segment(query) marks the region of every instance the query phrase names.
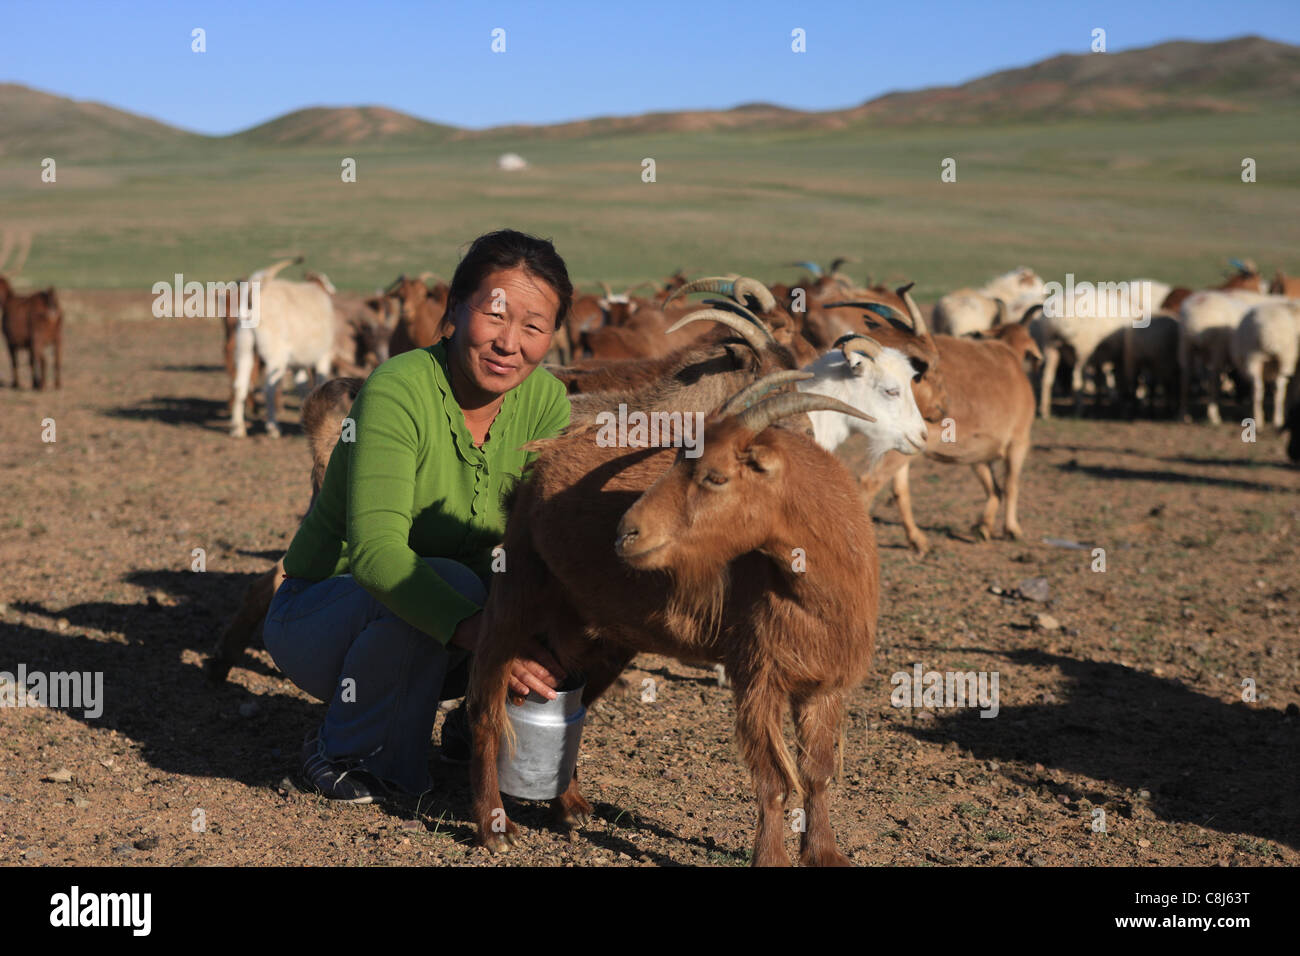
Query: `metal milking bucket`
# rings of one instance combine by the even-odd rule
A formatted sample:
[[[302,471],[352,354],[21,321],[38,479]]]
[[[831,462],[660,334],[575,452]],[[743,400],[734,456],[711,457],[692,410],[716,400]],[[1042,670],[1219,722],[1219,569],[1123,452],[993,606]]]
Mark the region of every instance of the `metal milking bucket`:
[[[498,759],[499,788],[503,792],[520,799],[539,800],[558,798],[567,789],[575,771],[586,709],[582,702],[585,678],[574,676],[556,689],[557,699],[549,700],[532,691],[522,705],[506,704],[507,715],[515,736],[515,750],[511,757],[508,737],[503,734]]]

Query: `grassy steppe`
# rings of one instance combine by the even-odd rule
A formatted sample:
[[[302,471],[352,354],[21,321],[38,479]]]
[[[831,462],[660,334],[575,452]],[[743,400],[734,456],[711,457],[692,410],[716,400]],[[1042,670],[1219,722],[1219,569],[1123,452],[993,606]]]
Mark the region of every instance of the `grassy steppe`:
[[[1152,277],[1190,285],[1213,282],[1227,256],[1252,256],[1264,267],[1300,272],[1300,113],[953,129],[856,129],[814,133],[737,131],[530,141],[450,142],[419,149],[266,149],[228,141],[153,159],[58,165],[56,184],[41,183],[39,157],[0,162],[0,224],[32,230],[35,241],[21,285],[143,290],[178,271],[199,281],[241,275],[288,250],[303,252],[341,288],[370,289],[402,271],[452,270],[461,244],[482,231],[506,224],[554,237],[575,278],[629,283],[683,267],[692,273],[738,270],[774,281],[799,274],[781,265],[791,259],[857,255],[856,273],[887,279],[916,278],[922,299],[1024,262],[1051,279],[1072,270],[1078,278]],[[516,147],[533,166],[509,175],[494,168],[497,154]],[[357,159],[357,183],[340,182],[342,157]],[[939,181],[944,157],[957,160],[957,183]],[[1242,158],[1257,161],[1257,183],[1241,183]],[[642,183],[641,162],[649,156],[657,163],[657,182]]]

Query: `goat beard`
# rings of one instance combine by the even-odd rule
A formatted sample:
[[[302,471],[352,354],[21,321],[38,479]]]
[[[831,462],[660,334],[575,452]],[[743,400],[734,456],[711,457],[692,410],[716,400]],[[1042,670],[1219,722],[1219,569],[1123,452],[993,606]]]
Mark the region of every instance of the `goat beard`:
[[[713,644],[720,635],[723,615],[730,583],[730,564],[718,565],[712,562],[691,562],[670,568],[671,584],[667,610],[670,621],[681,621],[685,626],[679,628],[681,635],[692,643]]]

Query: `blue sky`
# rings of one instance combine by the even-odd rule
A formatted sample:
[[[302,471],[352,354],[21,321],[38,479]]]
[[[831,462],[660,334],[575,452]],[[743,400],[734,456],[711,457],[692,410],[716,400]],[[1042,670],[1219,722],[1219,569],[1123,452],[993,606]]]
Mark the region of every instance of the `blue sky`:
[[[673,0],[585,2],[312,2],[47,2],[3,0],[5,30],[0,36],[0,79],[80,99],[92,99],[202,133],[231,133],[297,108],[316,105],[385,105],[434,121],[475,128],[515,122],[546,123],[594,116],[689,108],[723,108],[761,100],[803,109],[829,109],[853,105],[887,91],[956,83],[1063,52],[1088,52],[1093,28],[1104,27],[1111,52],[1174,39],[1216,40],[1251,33],[1300,45],[1300,0],[1149,2],[837,2],[754,0],[748,3],[677,2]],[[191,53],[191,29],[206,29],[207,53]],[[791,53],[791,30],[806,30],[807,53]],[[506,53],[491,53],[491,31],[505,29]]]

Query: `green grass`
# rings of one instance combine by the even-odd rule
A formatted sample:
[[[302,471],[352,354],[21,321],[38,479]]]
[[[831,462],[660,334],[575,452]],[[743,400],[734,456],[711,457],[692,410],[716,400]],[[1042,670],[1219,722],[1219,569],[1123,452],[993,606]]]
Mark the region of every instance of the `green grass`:
[[[448,142],[417,149],[263,149],[232,141],[159,159],[59,164],[57,184],[41,183],[38,165],[0,160],[0,202],[6,221],[35,231],[22,285],[145,290],[176,272],[201,281],[240,276],[289,250],[300,251],[342,289],[373,289],[403,271],[451,271],[466,240],[504,224],[554,237],[576,280],[630,283],[683,268],[694,274],[736,269],[774,282],[800,275],[782,263],[804,258],[859,257],[851,273],[891,281],[914,277],[923,300],[1025,262],[1047,277],[1124,278],[1140,274],[1191,285],[1214,282],[1228,256],[1252,256],[1264,267],[1300,272],[1300,152],[1293,148],[1297,116],[1272,113],[1135,122],[1118,120],[962,129],[851,129],[829,132],[741,131],[506,142]],[[493,167],[496,154],[517,147],[534,165],[522,173],[502,174]],[[343,184],[338,173],[344,155],[357,159],[358,182]],[[1258,161],[1258,183],[1240,182],[1242,157]],[[940,162],[957,159],[957,183],[940,183]],[[641,182],[641,160],[656,159],[657,183]]]

